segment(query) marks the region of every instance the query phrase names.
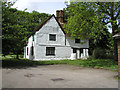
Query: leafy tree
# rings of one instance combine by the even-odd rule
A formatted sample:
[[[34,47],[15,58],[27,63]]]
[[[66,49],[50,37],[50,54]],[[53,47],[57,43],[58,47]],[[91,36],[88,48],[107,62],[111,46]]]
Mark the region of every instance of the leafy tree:
[[[106,24],[110,23],[112,28],[112,33],[113,35],[120,31],[119,27],[120,25],[120,20],[119,22],[120,18],[120,3],[118,2],[103,2],[105,3],[101,2],[97,2],[99,3],[95,3],[97,12],[98,15],[99,13],[99,18],[101,19],[104,24]]]
[[[90,50],[91,52],[90,52],[92,55],[92,52],[94,49],[95,48],[100,47],[104,49],[109,50],[111,45],[110,44],[108,39],[110,38],[110,33],[109,33],[107,28],[103,22],[102,18],[101,20],[101,16],[98,13],[98,8],[96,4],[95,3],[81,2],[77,3],[79,2],[72,2],[74,3],[70,3],[70,6],[69,4],[65,10],[64,8],[65,14],[65,15],[67,18],[67,25],[66,23],[65,28],[67,33],[71,33],[71,36],[75,38],[77,37],[78,38],[83,39],[87,37],[89,37],[90,43]]]
[[[97,8],[97,13],[102,16],[99,16],[99,19],[100,17],[102,21],[106,26],[109,22],[111,25],[110,27],[112,28],[112,35],[114,35],[119,32],[120,32],[120,3],[118,2],[107,2],[101,3],[103,2],[97,2],[99,3],[94,3],[97,5],[96,10]],[[112,46],[114,46],[114,60],[117,60],[117,44],[115,39],[114,42]]]
[[[2,22],[2,38],[3,44],[2,42],[3,50],[3,55],[6,55],[11,53],[16,54],[16,58],[20,58],[17,56],[23,52],[23,48],[25,43],[27,39],[27,36],[41,23],[49,16],[51,15],[49,15],[44,13],[40,13],[36,11],[34,11],[31,13],[23,11],[18,10],[14,8],[11,8],[12,5],[14,5],[10,2],[4,2],[2,5],[2,12],[3,10],[2,19],[3,17]],[[42,20],[39,20],[40,19]]]
[[[92,9],[89,4],[85,3],[71,3],[69,7],[68,8],[69,14],[70,12],[70,18],[69,16],[68,21],[66,25],[65,26],[66,31],[67,33],[71,33],[71,36],[74,37],[80,38],[82,39],[86,37],[86,36],[93,37],[93,36],[97,31],[97,33],[101,31],[99,30],[103,28],[103,26],[101,22],[98,21],[100,21],[98,17],[97,19],[97,17],[94,10],[93,11],[93,7]]]
[[[18,57],[18,53],[19,55],[21,51],[24,44],[23,40],[26,33],[25,34],[26,28],[22,26],[22,25],[18,23],[18,17],[16,13],[17,11],[17,9],[14,9],[10,8],[10,4],[11,5],[13,4],[5,2],[4,4],[3,2],[2,12],[3,10],[2,19],[3,17],[2,22],[3,22],[2,25],[2,35],[3,33],[2,38],[3,44],[2,42],[3,46],[2,44],[3,48],[3,54],[5,55],[10,53],[11,52],[12,52],[17,55],[17,59]]]

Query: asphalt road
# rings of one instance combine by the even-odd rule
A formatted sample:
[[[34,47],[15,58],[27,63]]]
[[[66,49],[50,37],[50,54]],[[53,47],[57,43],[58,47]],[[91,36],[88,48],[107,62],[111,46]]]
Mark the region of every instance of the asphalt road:
[[[100,69],[86,68],[81,67],[77,66],[67,65],[42,65],[44,66],[31,67],[27,68],[23,68],[19,69],[20,68],[10,69],[2,69],[2,88],[118,88],[118,80],[114,78],[117,74],[117,72],[113,71]]]

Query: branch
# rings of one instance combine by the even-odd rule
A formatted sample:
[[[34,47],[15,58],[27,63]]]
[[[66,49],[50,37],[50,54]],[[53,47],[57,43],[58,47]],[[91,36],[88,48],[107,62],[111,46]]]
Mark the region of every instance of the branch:
[[[101,8],[101,12],[105,13],[106,14],[111,17],[111,15],[107,10],[107,8],[105,11],[103,4],[100,4],[99,2],[96,4],[101,6],[100,10]],[[110,10],[109,6],[108,9]]]
[[[110,23],[110,21],[106,22],[104,21],[106,20],[101,21],[106,25],[109,23]]]

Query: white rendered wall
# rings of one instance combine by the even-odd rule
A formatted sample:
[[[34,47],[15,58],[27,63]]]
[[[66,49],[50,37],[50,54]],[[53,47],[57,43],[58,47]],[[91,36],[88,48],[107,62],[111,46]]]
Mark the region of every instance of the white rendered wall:
[[[66,59],[70,59],[71,53],[71,47],[66,47],[62,46],[64,47],[60,46],[52,46],[53,47],[55,47],[55,56],[46,56],[46,47],[51,47],[51,46],[37,46],[35,49],[36,52],[34,60],[55,60]]]
[[[31,50],[32,44],[34,47],[34,52],[35,52],[35,35],[34,38],[34,42],[33,40],[33,36],[32,36],[28,39],[28,43],[26,47],[26,58],[31,60],[35,57],[33,56],[32,56],[30,52]],[[28,48],[28,56],[27,53],[27,46]],[[34,54],[35,54],[35,53],[34,53]]]
[[[65,44],[65,35],[59,26],[54,17],[53,17],[38,31],[37,31],[35,35],[36,35],[36,44],[43,45],[60,45],[64,46]],[[56,34],[56,41],[49,41],[49,34]]]

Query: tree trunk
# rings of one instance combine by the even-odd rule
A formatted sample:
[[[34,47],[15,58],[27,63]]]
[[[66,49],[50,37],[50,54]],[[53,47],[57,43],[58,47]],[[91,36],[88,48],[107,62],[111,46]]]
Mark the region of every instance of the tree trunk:
[[[117,50],[118,52],[117,47],[117,42],[114,38],[114,61],[117,61],[118,59],[118,53]]]
[[[115,38],[113,39],[114,41],[114,45],[113,43],[114,47],[114,61],[117,61],[118,59],[117,46],[117,42]],[[118,29],[117,25],[115,25],[112,23],[111,22],[112,26],[112,33],[113,37],[117,32],[117,28]]]
[[[17,52],[16,59],[19,59],[19,54]]]
[[[112,34],[113,36],[117,33],[118,29],[117,23],[114,23],[115,19],[113,15],[111,16],[112,22],[111,21],[112,29]],[[113,43],[114,47],[114,61],[117,61],[118,59],[117,55],[118,57],[117,52],[117,42],[114,37],[113,41],[114,39],[114,45]],[[113,12],[112,11],[112,13],[113,13]]]

